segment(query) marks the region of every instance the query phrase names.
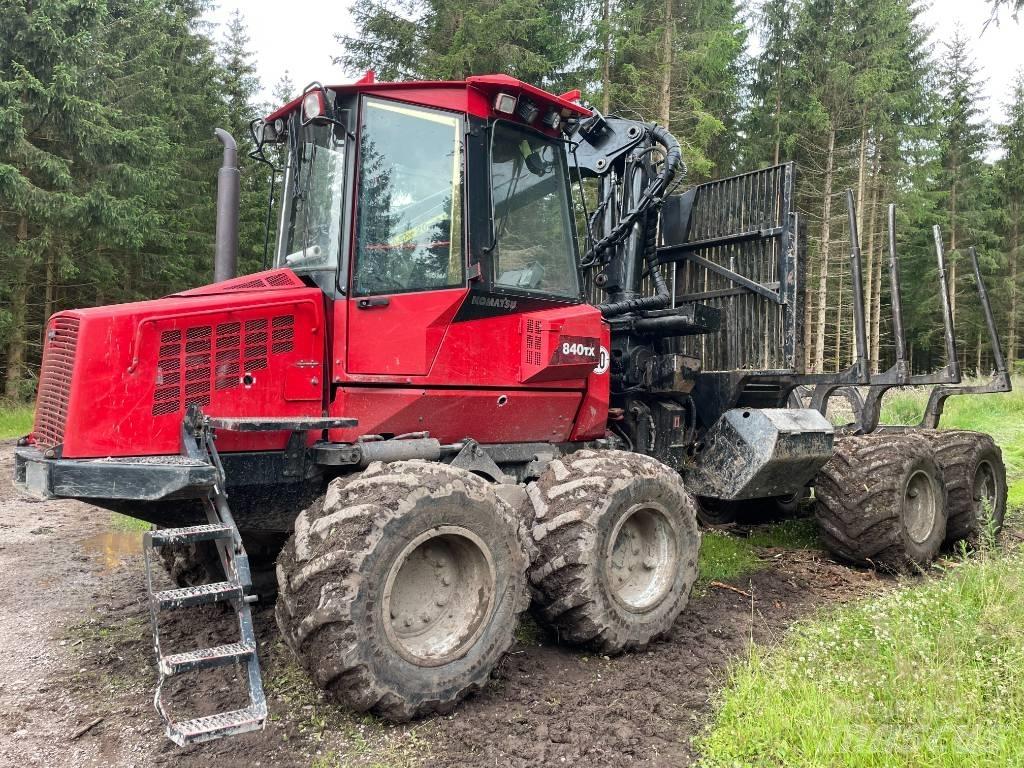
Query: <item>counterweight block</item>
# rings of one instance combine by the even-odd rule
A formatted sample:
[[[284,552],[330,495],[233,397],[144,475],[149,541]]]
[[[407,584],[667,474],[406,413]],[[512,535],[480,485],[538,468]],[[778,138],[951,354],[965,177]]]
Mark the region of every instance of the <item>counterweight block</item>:
[[[727,411],[708,431],[692,465],[685,473],[687,489],[698,496],[726,499],[746,499],[785,496],[798,492],[810,482],[832,455],[834,431],[830,422],[815,409],[760,409],[742,408]]]

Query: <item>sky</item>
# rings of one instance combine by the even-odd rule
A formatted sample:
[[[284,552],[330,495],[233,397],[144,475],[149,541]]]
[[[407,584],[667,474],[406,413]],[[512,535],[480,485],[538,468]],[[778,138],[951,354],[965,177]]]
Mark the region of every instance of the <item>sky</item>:
[[[269,103],[272,87],[287,70],[298,89],[314,80],[328,84],[348,82],[353,79],[330,59],[342,50],[333,36],[338,33],[352,33],[354,29],[347,0],[289,0],[284,6],[277,0],[220,0],[218,7],[207,15],[210,22],[223,25],[236,8],[245,16],[264,91],[263,99]],[[933,50],[937,56],[942,52],[941,40],[949,40],[958,24],[971,42],[972,53],[979,68],[987,114],[992,121],[1002,120],[1016,71],[1024,69],[1024,17],[1016,23],[1005,13],[999,25],[993,24],[983,31],[990,12],[986,0],[933,0],[923,19],[933,30]]]

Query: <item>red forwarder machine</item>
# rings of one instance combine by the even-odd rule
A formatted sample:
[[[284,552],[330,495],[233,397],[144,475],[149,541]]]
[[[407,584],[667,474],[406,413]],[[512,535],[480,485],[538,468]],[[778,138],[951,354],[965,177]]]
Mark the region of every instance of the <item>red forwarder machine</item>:
[[[238,172],[234,140],[219,130],[226,158],[219,177],[215,283],[152,301],[58,312],[47,325],[34,430],[16,449],[16,483],[43,498],[79,498],[150,522],[145,552],[160,684],[175,674],[233,665],[248,688],[248,707],[184,719],[155,695],[170,738],[181,745],[261,728],[267,713],[249,604],[275,593],[280,633],[313,679],[341,704],[398,720],[446,711],[483,684],[510,645],[521,613],[529,607],[565,641],[610,653],[638,649],[667,632],[687,601],[698,570],[699,519],[722,522],[751,499],[785,510],[814,486],[824,542],[845,559],[900,571],[927,566],[945,540],[967,538],[1002,520],[1007,485],[998,448],[983,434],[934,431],[950,394],[1010,389],[980,276],[978,286],[998,370],[987,384],[961,384],[939,233],[936,242],[949,364],[937,373],[912,374],[905,355],[892,208],[889,263],[896,359],[891,369],[872,375],[866,352],[859,249],[849,193],[857,360],[838,374],[808,374],[801,371],[804,262],[792,164],[780,165],[677,192],[685,171],[678,142],[658,125],[600,115],[580,104],[578,91],[557,96],[501,74],[451,82],[377,83],[370,73],[354,85],[309,86],[299,98],[253,124],[256,161],[285,156],[276,189],[281,210],[272,269],[236,278]],[[219,646],[181,653],[162,652],[158,618],[219,601],[234,608],[240,635]],[[923,428],[878,428],[878,403],[892,386],[935,385]],[[855,403],[855,423],[835,427],[822,415],[835,392]],[[163,561],[179,587],[155,589],[150,560]]]

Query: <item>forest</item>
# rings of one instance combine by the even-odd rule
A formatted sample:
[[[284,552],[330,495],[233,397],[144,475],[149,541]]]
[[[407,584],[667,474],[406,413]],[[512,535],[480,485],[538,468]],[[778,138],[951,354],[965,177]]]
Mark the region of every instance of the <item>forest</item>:
[[[379,79],[459,79],[474,73],[504,72],[557,92],[576,87],[600,111],[666,124],[683,145],[689,184],[790,160],[799,168],[798,205],[806,223],[807,261],[804,347],[807,370],[826,371],[848,366],[853,356],[845,189],[854,189],[865,269],[864,292],[873,365],[886,366],[892,347],[888,300],[886,206],[896,203],[908,340],[916,371],[944,364],[932,225],[943,227],[962,368],[986,376],[993,366],[966,249],[977,247],[1008,361],[1020,368],[1024,219],[1024,71],[1004,98],[1006,122],[992,126],[979,99],[981,77],[965,35],[939,40],[925,26],[918,0],[580,0],[358,0],[350,8],[357,32],[337,35],[335,61],[354,77],[371,68]],[[267,110],[244,17],[236,13],[222,31],[205,20],[210,0],[0,0],[0,372],[5,400],[28,400],[34,391],[45,319],[59,309],[139,300],[166,294],[211,280],[216,174],[221,152],[212,128],[225,127],[238,138],[243,157],[240,269],[254,272],[265,265],[268,170],[247,158],[250,121]],[[1024,0],[992,0],[993,23],[1014,24]],[[287,76],[270,87],[278,105],[299,93]]]

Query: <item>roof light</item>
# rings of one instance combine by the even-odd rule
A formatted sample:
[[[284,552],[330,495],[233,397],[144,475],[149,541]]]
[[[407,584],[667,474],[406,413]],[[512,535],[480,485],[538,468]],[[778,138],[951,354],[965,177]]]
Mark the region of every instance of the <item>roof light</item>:
[[[496,112],[509,115],[514,114],[517,103],[516,97],[507,93],[498,93],[495,98],[493,107]]]
[[[309,91],[303,96],[302,109],[303,122],[307,123],[317,117],[325,115],[325,106],[323,94],[319,89]]]
[[[552,130],[558,130],[561,123],[561,116],[557,110],[552,110],[546,113],[542,119],[542,124]]]
[[[538,106],[526,98],[521,98],[519,102],[516,112],[521,119],[527,123],[532,123],[538,116],[540,111]]]

